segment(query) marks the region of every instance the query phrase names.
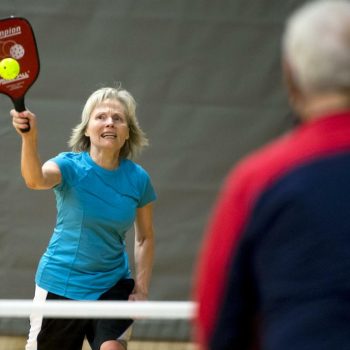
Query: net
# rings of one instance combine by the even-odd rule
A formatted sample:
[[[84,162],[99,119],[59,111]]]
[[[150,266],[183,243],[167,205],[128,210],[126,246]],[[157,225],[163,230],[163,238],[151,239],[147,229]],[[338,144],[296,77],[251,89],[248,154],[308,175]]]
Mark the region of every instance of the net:
[[[38,313],[45,317],[66,318],[133,318],[134,320],[132,336],[128,346],[128,350],[197,350],[196,346],[191,341],[191,323],[196,311],[196,305],[191,302],[168,302],[152,301],[134,302],[112,301],[64,301],[48,300],[44,302],[34,302],[30,300],[18,300],[11,299],[7,300],[0,300],[0,318],[3,323],[7,320],[21,320],[25,319],[29,326],[29,315],[32,313]],[[22,350],[24,346],[26,334],[19,338],[9,337],[5,338],[0,336],[0,349]],[[90,348],[87,342],[84,345],[83,350],[89,350]],[[9,344],[10,341],[17,342],[17,348],[15,344]]]

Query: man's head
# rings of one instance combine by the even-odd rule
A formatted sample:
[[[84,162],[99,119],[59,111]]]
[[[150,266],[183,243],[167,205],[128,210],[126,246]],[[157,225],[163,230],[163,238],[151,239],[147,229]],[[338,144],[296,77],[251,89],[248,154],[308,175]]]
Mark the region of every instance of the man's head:
[[[346,0],[320,0],[307,3],[290,16],[287,22],[283,40],[283,54],[284,70],[291,99],[295,99],[301,96],[306,99],[312,96],[337,93],[349,94],[350,90],[350,2]]]

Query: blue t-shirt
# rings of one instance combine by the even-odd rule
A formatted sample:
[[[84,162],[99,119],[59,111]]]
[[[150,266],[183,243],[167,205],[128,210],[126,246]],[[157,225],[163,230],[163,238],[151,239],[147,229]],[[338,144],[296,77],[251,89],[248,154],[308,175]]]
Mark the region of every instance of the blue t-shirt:
[[[127,253],[125,247],[125,235],[134,223],[137,209],[155,200],[156,196],[147,172],[139,165],[127,159],[121,160],[118,168],[114,170],[107,170],[95,164],[87,152],[76,153],[70,152],[65,152],[52,159],[59,166],[62,176],[62,182],[54,188],[57,208],[57,219],[55,228],[47,249],[40,261],[36,275],[36,284],[48,291],[74,300],[94,300],[110,288],[121,279],[130,277],[130,271]]]

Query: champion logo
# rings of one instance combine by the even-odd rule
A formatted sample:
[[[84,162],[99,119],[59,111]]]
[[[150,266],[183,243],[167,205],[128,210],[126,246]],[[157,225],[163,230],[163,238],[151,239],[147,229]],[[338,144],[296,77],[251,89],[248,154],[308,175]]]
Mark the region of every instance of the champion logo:
[[[0,30],[0,39],[4,39],[18,35],[22,34],[21,33],[21,27],[19,26],[15,26],[17,27],[11,27],[7,29],[3,30]]]

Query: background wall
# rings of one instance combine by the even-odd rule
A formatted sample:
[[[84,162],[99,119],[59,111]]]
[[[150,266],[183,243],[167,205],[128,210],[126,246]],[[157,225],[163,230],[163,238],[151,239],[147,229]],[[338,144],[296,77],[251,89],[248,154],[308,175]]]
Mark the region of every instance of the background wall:
[[[41,73],[36,83],[29,91],[26,102],[28,108],[37,114],[40,128],[40,150],[43,161],[67,149],[67,143],[72,127],[78,123],[82,107],[90,93],[101,86],[119,82],[133,94],[138,103],[138,115],[142,127],[150,138],[151,145],[138,161],[149,171],[159,197],[155,209],[155,224],[157,240],[157,252],[150,298],[156,300],[187,300],[190,295],[194,264],[208,217],[218,190],[229,169],[244,155],[290,128],[289,111],[282,88],[280,70],[280,40],[286,15],[303,0],[221,0],[217,1],[183,0],[74,0],[49,1],[45,0],[1,0],[0,17],[13,15],[26,17],[31,23],[36,35],[41,61]],[[19,172],[20,140],[10,123],[9,110],[13,107],[8,97],[0,96],[0,189],[0,298],[32,298],[34,289],[34,274],[39,259],[48,242],[55,220],[54,194],[50,191],[31,191],[25,187]],[[9,327],[9,322],[2,320],[0,326],[5,332]],[[127,245],[133,247],[132,232]]]

